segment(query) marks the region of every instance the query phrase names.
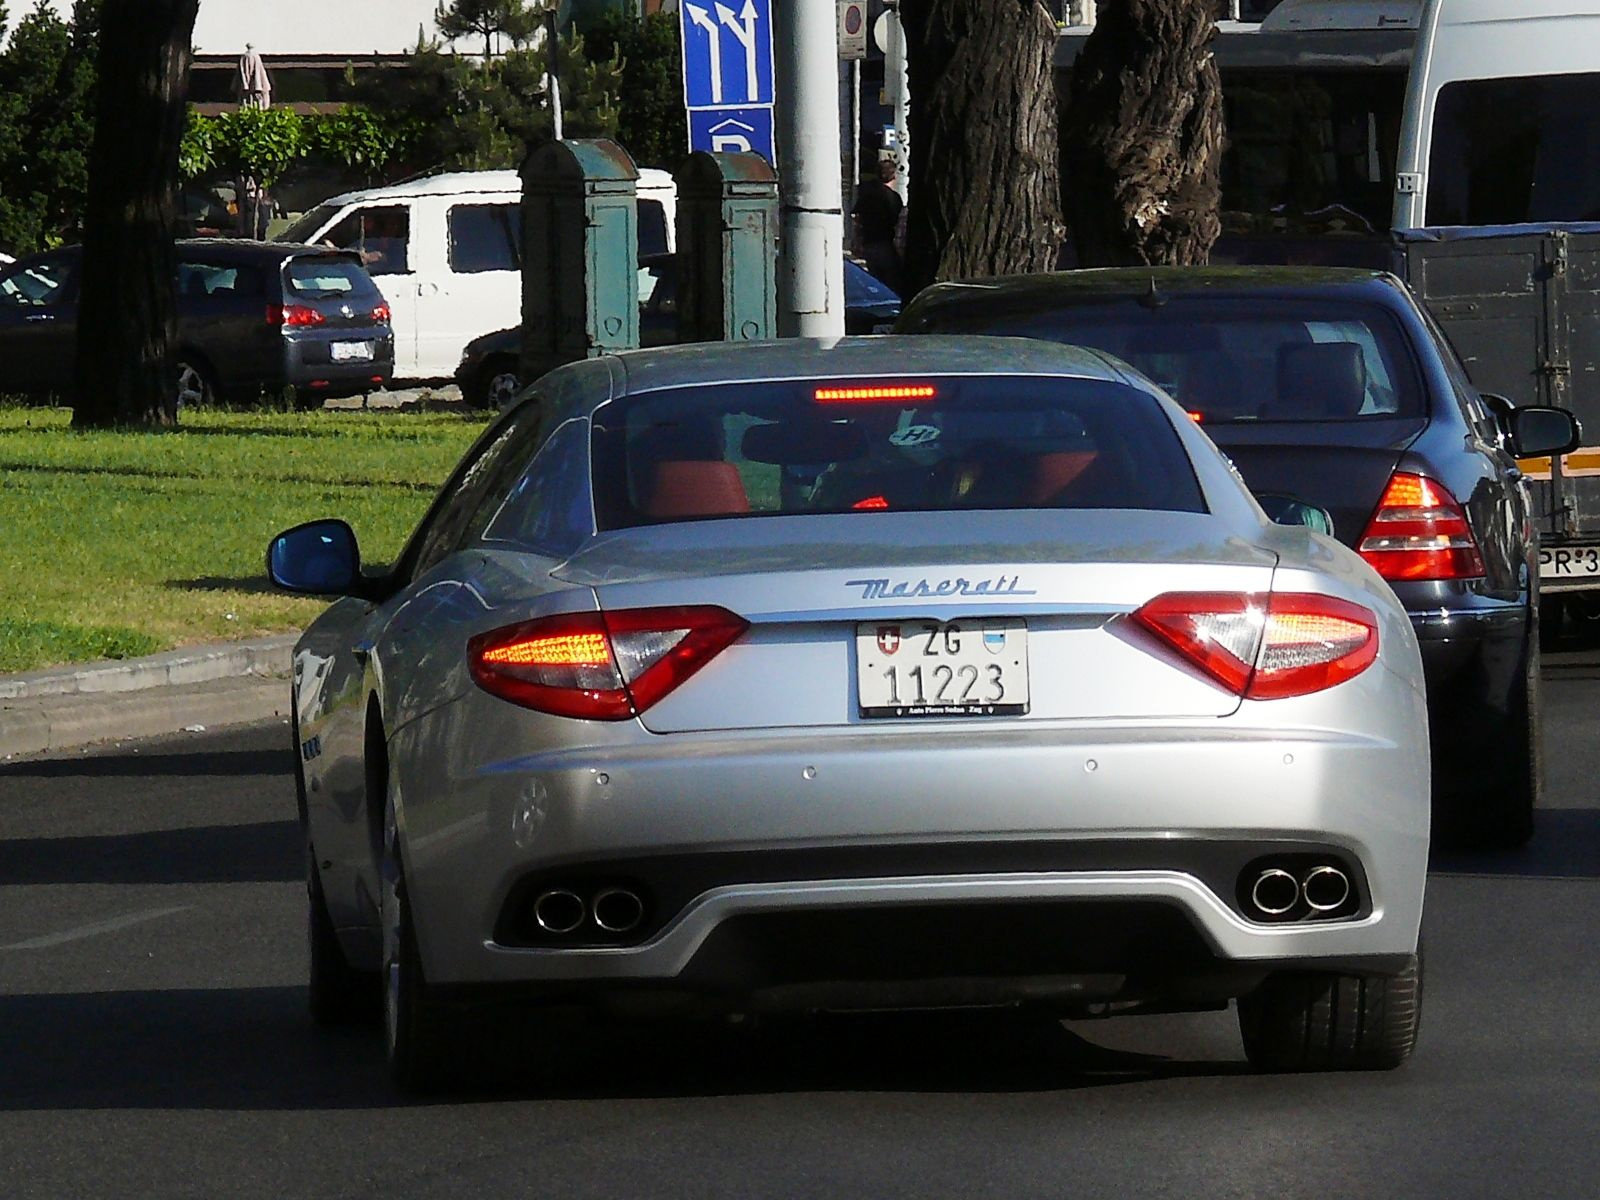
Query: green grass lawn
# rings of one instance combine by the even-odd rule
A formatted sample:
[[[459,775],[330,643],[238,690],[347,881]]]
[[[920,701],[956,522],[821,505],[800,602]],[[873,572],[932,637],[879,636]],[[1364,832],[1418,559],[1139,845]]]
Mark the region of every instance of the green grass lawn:
[[[285,526],[322,516],[342,516],[356,529],[365,562],[384,563],[396,554],[437,488],[486,420],[481,415],[429,412],[318,411],[306,413],[194,411],[177,431],[145,433],[74,432],[66,409],[0,407],[0,672],[22,671],[59,663],[138,655],[195,642],[242,638],[303,627],[323,608],[324,601],[286,596],[269,588],[264,577],[265,542]]]

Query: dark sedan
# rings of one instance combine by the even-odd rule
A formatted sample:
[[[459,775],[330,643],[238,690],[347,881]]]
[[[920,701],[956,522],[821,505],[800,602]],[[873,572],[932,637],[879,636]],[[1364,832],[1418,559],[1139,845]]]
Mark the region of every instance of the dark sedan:
[[[1441,827],[1479,844],[1511,846],[1528,840],[1542,783],[1538,702],[1538,549],[1517,457],[1565,451],[1578,441],[1574,419],[1559,409],[1513,408],[1472,388],[1452,351],[1397,278],[1377,272],[1275,268],[1145,268],[1082,271],[938,285],[920,294],[902,316],[896,331],[1020,334],[1093,347],[1136,366],[1175,397],[1231,458],[1265,509],[1280,518],[1321,526],[1375,566],[1405,604],[1421,641],[1427,677],[1435,793]]]
[[[467,345],[455,375],[466,402],[475,407],[503,408],[519,391],[520,326],[481,336]],[[678,341],[677,322],[678,274],[675,253],[658,253],[639,258],[641,277],[648,273],[649,281],[641,286],[640,311],[640,344],[647,348],[674,344]],[[846,335],[886,332],[901,312],[900,296],[849,258],[844,263]]]
[[[177,335],[174,410],[219,399],[244,402],[290,390],[298,398],[319,403],[325,397],[373,391],[393,377],[394,346],[387,303],[355,256],[325,248],[221,239],[196,239],[177,242]],[[0,268],[0,393],[71,400],[83,248],[69,245]]]

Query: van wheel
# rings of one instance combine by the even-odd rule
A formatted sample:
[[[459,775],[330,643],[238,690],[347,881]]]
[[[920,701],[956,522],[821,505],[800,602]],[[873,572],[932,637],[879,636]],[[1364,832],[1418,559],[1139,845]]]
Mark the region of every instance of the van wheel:
[[[497,356],[487,360],[463,396],[469,406],[482,409],[499,410],[507,406],[521,390],[517,361],[509,356]]]
[[[186,410],[198,407],[209,407],[215,400],[215,389],[205,367],[195,359],[180,358],[176,367],[176,378],[173,396],[173,419],[180,419]]]
[[[1284,973],[1272,976],[1254,992],[1238,1000],[1238,1018],[1247,1058],[1257,1070],[1268,1072],[1387,1070],[1401,1066],[1414,1048],[1420,1021],[1422,990],[1421,950],[1399,976],[1369,977],[1316,973]]]

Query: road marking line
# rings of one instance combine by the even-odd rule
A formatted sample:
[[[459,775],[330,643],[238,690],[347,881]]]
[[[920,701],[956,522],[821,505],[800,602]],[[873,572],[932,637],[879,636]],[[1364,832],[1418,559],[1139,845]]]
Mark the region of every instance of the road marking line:
[[[0,951],[43,949],[116,931],[137,924],[188,910],[191,905],[181,905],[135,913],[84,926],[57,934],[47,935],[7,945],[0,946]]]

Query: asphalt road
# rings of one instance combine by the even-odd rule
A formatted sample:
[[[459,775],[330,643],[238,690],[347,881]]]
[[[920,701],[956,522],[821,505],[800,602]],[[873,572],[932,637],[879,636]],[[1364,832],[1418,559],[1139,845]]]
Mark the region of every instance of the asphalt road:
[[[1600,666],[1565,658],[1547,671],[1551,800],[1533,847],[1515,856],[1439,855],[1428,896],[1426,999],[1421,1047],[1406,1069],[1382,1075],[1259,1078],[1246,1073],[1231,1013],[1067,1024],[947,1017],[853,1019],[752,1030],[658,1026],[564,1035],[542,1083],[510,1082],[449,1104],[400,1101],[386,1083],[376,1029],[322,1033],[303,1015],[302,893],[285,727],[201,734],[0,768],[0,1198],[369,1196],[726,1197],[1576,1197],[1600,1194]]]

